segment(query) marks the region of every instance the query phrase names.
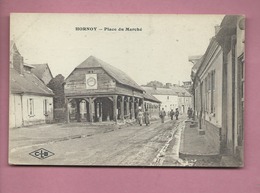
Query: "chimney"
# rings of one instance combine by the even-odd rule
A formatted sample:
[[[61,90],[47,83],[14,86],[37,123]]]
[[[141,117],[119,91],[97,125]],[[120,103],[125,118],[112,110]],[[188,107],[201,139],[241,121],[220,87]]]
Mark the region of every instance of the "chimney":
[[[22,75],[24,74],[24,70],[23,63],[24,62],[23,58],[20,54],[16,53],[14,53],[13,56],[13,65],[14,69],[18,71],[20,75],[21,73]]]
[[[216,25],[215,28],[215,35],[217,35],[217,33],[218,33],[220,29],[220,25]]]
[[[173,87],[172,86],[172,84],[170,83],[166,83],[166,87],[169,88]]]

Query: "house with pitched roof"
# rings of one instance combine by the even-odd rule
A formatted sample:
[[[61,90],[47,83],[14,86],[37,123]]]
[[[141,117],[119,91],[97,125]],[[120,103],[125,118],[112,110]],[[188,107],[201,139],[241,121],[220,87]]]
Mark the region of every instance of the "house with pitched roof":
[[[15,44],[12,42],[10,53],[10,84],[9,111],[10,109],[9,118],[9,122],[10,128],[19,127],[37,124],[47,123],[52,122],[53,118],[53,92],[45,85],[43,81],[38,78],[32,71],[34,67],[23,62],[23,58],[19,52]]]
[[[75,118],[79,121],[85,120],[90,122],[101,121],[106,121],[115,120],[113,121],[128,119],[135,119],[138,108],[141,107],[144,111],[145,105],[144,100],[157,103],[160,101],[149,96],[144,97],[144,90],[131,78],[127,74],[111,65],[93,56],[91,56],[76,67],[66,79],[64,89],[67,106],[67,122],[71,121],[71,117],[70,110],[73,103],[75,104],[76,114]]]
[[[156,98],[157,98],[157,100],[161,101],[161,103],[160,107],[165,109],[164,110],[167,112],[168,112],[177,108],[178,108],[181,114],[186,113],[189,107],[192,107],[192,97],[190,93],[183,87],[177,86],[169,86],[161,88],[157,87],[153,87],[143,86],[141,87],[148,93]],[[170,84],[165,84],[168,85]]]

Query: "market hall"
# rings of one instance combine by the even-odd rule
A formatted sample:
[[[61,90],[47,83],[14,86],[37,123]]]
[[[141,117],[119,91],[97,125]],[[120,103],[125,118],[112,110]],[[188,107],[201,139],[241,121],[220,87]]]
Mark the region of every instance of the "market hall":
[[[160,103],[156,98],[146,97],[145,91],[132,79],[122,71],[107,63],[93,56],[91,56],[76,67],[66,79],[65,82],[64,89],[66,101],[66,118],[69,123],[72,119],[72,109],[75,109],[74,118],[79,122],[84,121],[91,122],[114,121],[128,119],[135,119],[139,107],[144,111],[146,102],[149,102],[149,110],[155,111],[159,111]]]

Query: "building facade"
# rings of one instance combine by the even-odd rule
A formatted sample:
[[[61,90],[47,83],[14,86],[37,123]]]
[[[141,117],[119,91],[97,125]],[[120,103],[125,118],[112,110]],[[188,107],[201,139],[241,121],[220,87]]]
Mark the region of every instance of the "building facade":
[[[33,66],[24,64],[23,59],[17,48],[15,44],[11,44],[10,61],[10,86],[9,109],[10,110],[9,117],[9,124],[10,128],[19,127],[37,124],[50,123],[53,121],[53,92],[39,79],[32,72]]]
[[[245,21],[243,16],[225,16],[219,28],[216,28],[216,35],[212,38],[208,47],[205,53],[201,58],[197,60],[192,71],[194,99],[195,114],[199,121],[200,129],[207,128],[219,132],[219,138],[221,145],[221,152],[224,154],[230,154],[238,156],[242,159],[243,146],[244,120],[243,114],[244,110],[244,79],[245,75],[244,54],[244,45]]]
[[[169,87],[165,88],[160,88],[144,86],[142,88],[148,93],[158,99],[161,103],[160,107],[163,108],[166,112],[170,112],[172,110],[176,110],[174,109],[178,108],[180,113],[182,114],[186,114],[189,107],[192,108],[192,97],[190,93],[183,87],[177,86],[169,86],[171,84],[165,84]]]
[[[142,86],[143,89],[148,93],[158,99],[161,103],[160,107],[162,110],[162,108],[167,112],[171,111],[172,108],[174,110],[179,107],[178,98],[178,96],[176,92],[169,88],[158,88],[154,87]]]

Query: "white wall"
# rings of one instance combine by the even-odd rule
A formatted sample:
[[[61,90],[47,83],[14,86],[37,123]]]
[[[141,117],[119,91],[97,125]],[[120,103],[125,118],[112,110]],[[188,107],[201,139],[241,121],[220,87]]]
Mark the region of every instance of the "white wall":
[[[172,95],[152,95],[155,96],[160,102],[161,100],[161,110],[163,107],[166,112],[167,112],[171,110],[171,109],[175,110],[175,108],[178,108],[178,96]]]
[[[213,110],[214,108],[214,113],[213,115],[210,111],[211,107],[211,100],[209,96],[208,101],[207,102],[206,100],[205,91],[203,88],[204,99],[203,104],[204,102],[206,106],[206,102],[208,103],[208,110],[205,109],[205,119],[215,125],[221,128],[222,120],[222,75],[223,57],[223,53],[220,46],[219,46],[213,56],[205,70],[205,71],[202,75],[202,80],[204,83],[204,87],[205,85],[205,80],[209,72],[215,71],[215,90],[213,91],[214,97],[214,105]],[[209,91],[212,92],[212,91],[213,90]]]
[[[11,94],[10,97],[10,114],[9,112],[10,127],[18,127],[45,123],[52,122],[53,120],[53,99],[54,98],[45,96],[27,95],[27,94],[20,96],[22,95],[15,95]],[[29,114],[29,99],[33,99],[33,111],[32,115]],[[47,112],[45,115],[44,106],[44,100],[47,100]]]

